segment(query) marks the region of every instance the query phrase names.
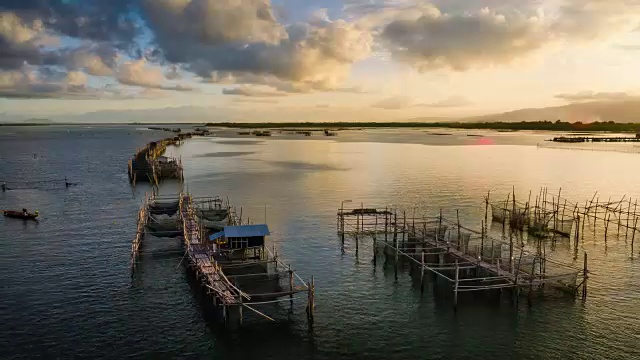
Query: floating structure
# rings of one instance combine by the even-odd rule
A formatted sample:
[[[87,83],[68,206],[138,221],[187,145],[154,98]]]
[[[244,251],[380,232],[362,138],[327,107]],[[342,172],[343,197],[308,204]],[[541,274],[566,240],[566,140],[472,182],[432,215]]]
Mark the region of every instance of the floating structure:
[[[357,253],[360,240],[372,238],[374,253],[373,261],[376,262],[377,253],[381,248],[386,256],[395,260],[397,279],[397,267],[400,260],[407,260],[416,267],[420,276],[421,291],[424,291],[425,274],[432,274],[434,283],[443,283],[453,289],[453,306],[457,307],[459,293],[503,289],[513,289],[516,300],[522,289],[528,289],[529,299],[535,293],[552,290],[575,295],[581,288],[583,299],[587,294],[587,281],[588,277],[587,254],[584,252],[584,268],[579,268],[547,257],[542,242],[539,242],[536,251],[531,251],[515,243],[511,234],[508,241],[489,236],[486,222],[482,222],[481,230],[475,230],[461,224],[457,211],[455,220],[444,217],[441,210],[437,216],[429,216],[422,214],[407,217],[407,211],[387,207],[383,208],[357,208],[345,209],[343,203],[337,214],[338,233],[341,237],[344,245],[346,235],[355,239]]]
[[[181,140],[186,137],[192,136],[188,134],[180,134],[179,136],[165,139],[155,142],[151,142],[143,148],[138,150],[134,156],[129,160],[128,167],[128,171],[129,179],[133,186],[139,181],[148,182],[156,186],[158,185],[160,180],[168,178],[173,178],[183,181],[183,169],[181,160],[163,156],[168,145],[179,145]]]
[[[600,142],[640,142],[640,134],[638,134],[634,137],[597,137],[575,136],[568,136],[554,137],[551,141],[555,142],[570,143]]]
[[[268,137],[272,136],[272,135],[271,131],[263,130],[265,131],[258,130],[256,130],[252,132],[253,135],[259,137]]]
[[[307,300],[307,318],[313,321],[315,306],[315,283],[313,277],[307,283],[289,266],[280,261],[274,247],[273,252],[266,246],[265,239],[270,233],[267,224],[248,225],[243,223],[229,203],[225,205],[220,198],[194,198],[188,194],[182,193],[176,196],[162,197],[153,195],[145,199],[138,215],[138,224],[137,233],[132,244],[131,267],[133,277],[143,239],[147,236],[182,237],[183,247],[185,252],[183,258],[188,268],[193,272],[215,307],[221,311],[225,324],[242,324],[244,317],[243,311],[248,310],[268,320],[275,321],[272,317],[257,309],[258,306],[288,302],[292,310],[294,299],[303,293]],[[212,233],[205,225],[203,220],[208,218],[222,218],[218,231]]]

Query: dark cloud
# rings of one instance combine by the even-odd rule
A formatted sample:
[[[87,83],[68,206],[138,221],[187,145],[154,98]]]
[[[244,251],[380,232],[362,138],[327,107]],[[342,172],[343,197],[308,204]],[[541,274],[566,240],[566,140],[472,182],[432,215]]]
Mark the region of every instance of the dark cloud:
[[[44,0],[3,0],[0,4],[0,11],[13,12],[27,21],[41,20],[44,26],[52,30],[71,37],[96,41],[108,41],[117,46],[126,47],[132,44],[133,39],[139,30],[134,13],[139,1],[135,0],[94,0],[86,1]]]

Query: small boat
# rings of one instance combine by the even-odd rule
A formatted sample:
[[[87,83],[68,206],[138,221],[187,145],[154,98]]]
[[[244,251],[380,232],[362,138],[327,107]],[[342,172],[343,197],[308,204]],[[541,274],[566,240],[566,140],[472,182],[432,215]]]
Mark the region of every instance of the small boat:
[[[3,212],[5,217],[21,219],[26,220],[34,220],[38,217],[39,213],[37,210],[34,214],[29,213],[24,210],[20,211],[4,210]]]

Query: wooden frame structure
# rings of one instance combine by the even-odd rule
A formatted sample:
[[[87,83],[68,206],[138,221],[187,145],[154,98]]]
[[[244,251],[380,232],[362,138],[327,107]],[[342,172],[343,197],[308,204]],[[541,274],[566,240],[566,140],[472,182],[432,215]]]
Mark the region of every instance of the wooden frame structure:
[[[366,207],[344,209],[344,202],[338,211],[337,218],[338,231],[344,246],[345,236],[355,238],[357,253],[359,240],[372,237],[374,250],[373,259],[375,265],[378,247],[382,247],[386,255],[393,257],[397,276],[397,267],[400,259],[404,259],[417,266],[420,273],[421,291],[424,291],[425,272],[434,275],[436,279],[443,280],[452,286],[454,297],[453,306],[457,307],[458,293],[463,292],[511,288],[518,294],[523,287],[528,287],[530,299],[534,289],[551,288],[574,294],[581,288],[583,299],[587,294],[587,253],[584,254],[584,266],[581,270],[571,265],[549,259],[540,246],[537,252],[532,253],[514,243],[513,238],[508,242],[488,236],[486,225],[484,220],[480,231],[461,225],[457,211],[455,220],[444,218],[441,210],[437,216],[416,215],[415,211],[407,218],[407,211],[388,207],[382,208]],[[383,236],[385,240],[378,243],[378,236]],[[582,281],[577,283],[579,277]]]
[[[591,199],[585,200],[583,204],[569,200],[562,196],[562,188],[558,189],[557,193],[546,188],[541,188],[533,200],[530,191],[528,201],[523,203],[515,200],[515,189],[507,196],[507,201],[495,203],[489,201],[489,194],[485,197],[486,209],[490,204],[492,211],[492,220],[502,223],[504,230],[508,224],[510,228],[521,230],[526,229],[530,235],[544,237],[551,233],[574,239],[574,247],[577,251],[579,240],[584,239],[585,227],[595,234],[599,223],[604,231],[603,239],[606,244],[610,235],[614,235],[611,226],[615,227],[615,237],[619,238],[624,234],[625,241],[631,240],[631,257],[635,257],[635,238],[640,236],[640,210],[638,206],[638,200],[624,194],[618,201],[610,197],[605,201],[601,201],[597,191]]]
[[[243,310],[247,309],[271,321],[276,320],[256,308],[256,306],[289,302],[292,312],[294,299],[298,298],[300,294],[305,294],[307,301],[306,311],[308,320],[312,323],[315,312],[315,279],[306,282],[291,267],[280,260],[275,249],[271,251],[265,246],[237,249],[221,249],[213,246],[197,216],[198,204],[207,204],[221,202],[220,198],[193,198],[190,194],[182,193],[176,196],[157,196],[153,194],[145,199],[138,214],[138,223],[137,232],[132,244],[131,269],[133,276],[142,242],[146,235],[150,209],[156,201],[176,202],[175,212],[180,220],[178,230],[183,238],[183,247],[185,251],[180,263],[186,260],[187,269],[192,270],[202,287],[210,297],[214,306],[220,310],[225,324],[242,324],[244,317]],[[251,292],[249,281],[264,281],[272,290]],[[229,225],[242,225],[241,219],[227,202],[230,216]],[[237,256],[239,251],[243,252],[242,256]]]

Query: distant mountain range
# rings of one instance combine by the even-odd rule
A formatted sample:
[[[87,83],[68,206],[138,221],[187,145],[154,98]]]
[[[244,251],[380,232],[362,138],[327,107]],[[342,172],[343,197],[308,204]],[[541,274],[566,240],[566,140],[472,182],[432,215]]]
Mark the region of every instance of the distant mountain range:
[[[503,113],[481,116],[470,117],[460,120],[466,122],[510,122],[533,121],[552,121],[561,120],[565,122],[581,122],[585,123],[597,121],[603,122],[612,121],[622,123],[640,123],[640,98],[617,101],[601,101],[574,103],[562,106],[541,108],[522,109]]]
[[[383,112],[374,118],[363,115],[364,119],[353,119],[341,113],[341,109],[335,109],[311,110],[302,116],[295,116],[286,112],[286,110],[272,109],[270,114],[249,109],[232,109],[224,107],[211,107],[184,106],[155,109],[133,110],[111,110],[99,111],[76,115],[58,116],[53,116],[49,119],[29,119],[0,112],[0,123],[31,123],[42,124],[63,122],[68,123],[189,123],[222,122],[317,122],[330,121],[334,122],[383,121],[403,121],[392,119],[386,120]],[[554,107],[522,109],[503,113],[463,118],[459,119],[455,118],[423,117],[405,120],[414,122],[495,122],[548,121],[580,122],[587,123],[597,121],[603,122],[612,121],[620,123],[640,123],[640,98],[630,98],[619,101],[599,101],[575,103]]]

